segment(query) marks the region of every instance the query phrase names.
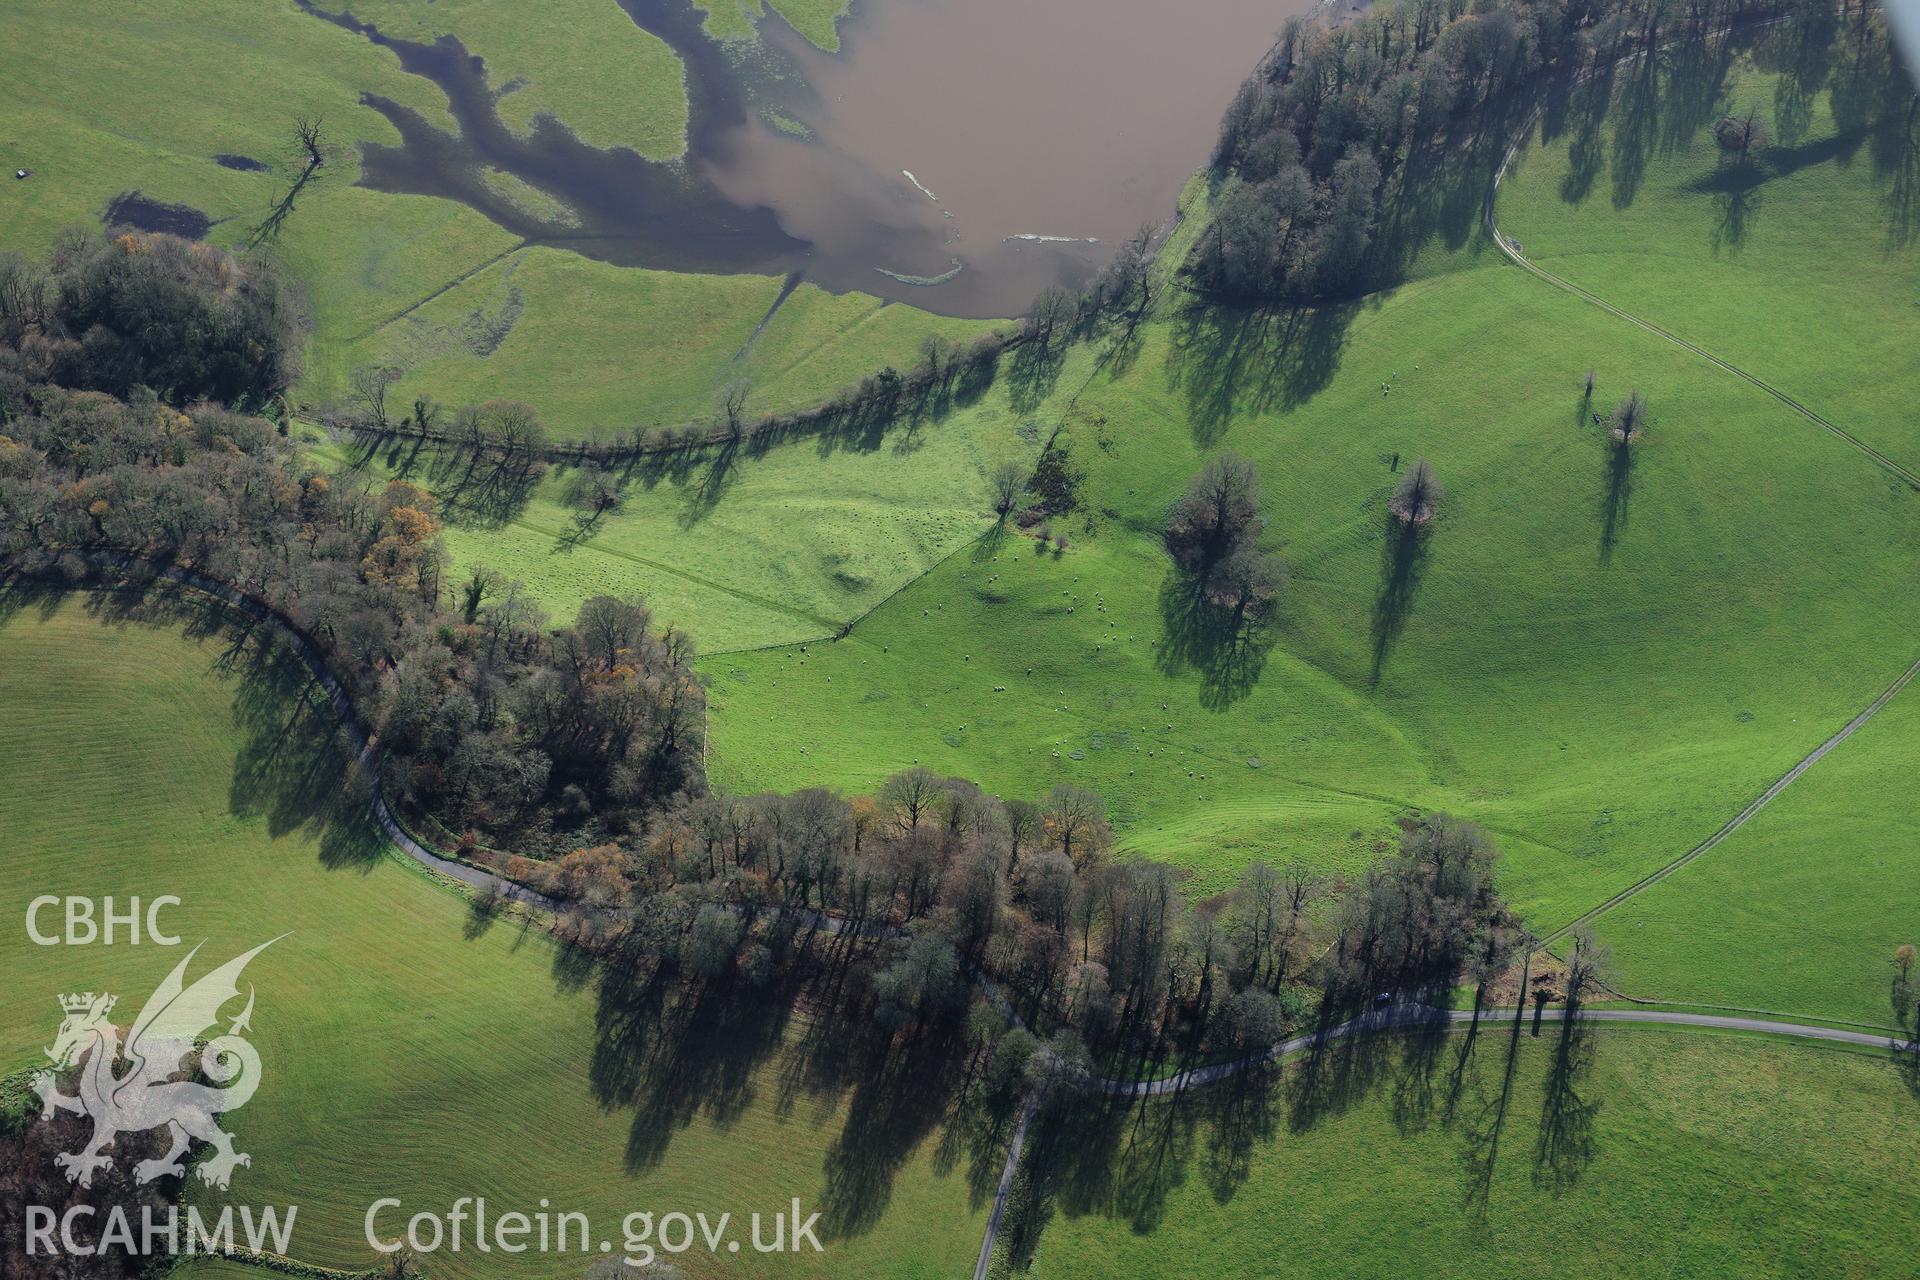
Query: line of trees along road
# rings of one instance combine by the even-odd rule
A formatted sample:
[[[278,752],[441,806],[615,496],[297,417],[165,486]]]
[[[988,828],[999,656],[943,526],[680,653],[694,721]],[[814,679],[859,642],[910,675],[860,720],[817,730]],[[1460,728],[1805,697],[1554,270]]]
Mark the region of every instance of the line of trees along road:
[[[1042,1072],[1065,1083],[1092,1060],[1141,1064],[1262,1049],[1304,1022],[1342,1019],[1383,992],[1439,999],[1463,973],[1483,987],[1511,965],[1526,936],[1493,888],[1494,847],[1481,829],[1437,813],[1403,821],[1397,847],[1352,882],[1322,875],[1307,866],[1253,862],[1230,891],[1195,902],[1179,869],[1147,858],[1111,859],[1100,797],[1067,784],[1034,801],[987,796],[973,783],[918,767],[894,775],[875,794],[847,796],[822,788],[745,797],[715,791],[656,815],[639,841],[576,851],[544,864],[508,858],[504,870],[574,904],[561,929],[592,952],[644,956],[693,990],[765,988],[782,980],[800,932],[811,935],[832,919],[836,947],[856,953],[831,999],[869,1014],[893,1037],[939,1036],[964,1017],[966,1033],[1000,1076]],[[989,974],[1010,1008],[974,998],[969,972]]]
[[[1193,1054],[1267,1042],[1316,1008],[1343,1011],[1376,990],[1445,987],[1471,955],[1504,955],[1512,923],[1491,889],[1492,850],[1478,830],[1437,816],[1407,823],[1398,852],[1350,887],[1257,863],[1232,893],[1193,904],[1175,868],[1147,859],[1109,860],[1110,832],[1099,795],[1065,784],[1042,796],[999,799],[968,781],[909,768],[869,796],[820,789],[742,797],[710,789],[703,774],[704,700],[687,635],[657,626],[640,600],[589,598],[569,626],[551,626],[522,586],[479,568],[450,580],[433,496],[404,481],[378,486],[316,469],[271,422],[215,403],[270,404],[292,374],[285,359],[171,358],[148,330],[137,345],[108,332],[61,338],[73,290],[93,290],[84,315],[204,317],[229,304],[234,280],[273,297],[265,266],[153,235],[71,242],[46,269],[8,259],[0,279],[33,282],[8,305],[0,352],[0,552],[13,572],[85,580],[102,549],[192,566],[266,602],[319,643],[379,738],[384,786],[403,812],[431,816],[463,836],[464,854],[574,905],[563,928],[592,953],[637,955],[696,986],[772,982],[798,910],[829,913],[853,959],[836,991],[892,1037],[954,1028],[968,1009],[968,971],[993,974],[1027,1024],[991,1037],[1005,1073],[1030,1060],[1054,1071],[1096,1054]],[[1228,458],[1203,472],[1167,535],[1176,555],[1207,576],[1249,553],[1258,525],[1251,470]],[[218,350],[267,353],[288,342],[283,308],[267,305],[230,313]],[[158,270],[171,310],[154,311],[118,294],[152,291]],[[119,394],[57,385],[56,375],[93,388],[136,379]],[[1053,1052],[1039,1054],[1029,1025],[1051,1035]],[[1005,1028],[991,1008],[968,1026]],[[164,393],[138,378],[173,372]]]

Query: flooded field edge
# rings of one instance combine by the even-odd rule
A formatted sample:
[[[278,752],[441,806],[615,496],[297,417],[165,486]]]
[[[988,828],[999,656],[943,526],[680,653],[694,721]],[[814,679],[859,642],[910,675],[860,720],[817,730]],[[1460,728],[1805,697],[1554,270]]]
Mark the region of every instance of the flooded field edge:
[[[408,107],[371,92],[362,99],[392,123],[399,145],[362,144],[362,184],[375,190],[441,197],[467,205],[531,244],[554,246],[617,265],[695,273],[781,275],[838,293],[861,292],[952,316],[988,319],[1021,313],[1040,287],[1084,282],[1137,223],[1170,218],[1179,188],[1206,156],[1205,140],[1254,57],[1191,58],[1193,83],[1160,87],[1153,101],[1129,103],[1128,128],[1075,129],[1103,144],[1068,160],[984,122],[974,137],[966,117],[1007,111],[1000,85],[936,84],[919,101],[916,82],[927,77],[897,45],[969,38],[982,59],[1027,60],[1026,81],[1042,78],[1067,46],[1110,61],[1139,37],[1119,14],[1091,27],[1080,11],[1099,0],[1065,0],[1015,19],[1012,0],[980,0],[965,7],[919,3],[894,11],[866,2],[842,20],[842,52],[827,54],[770,18],[759,41],[715,41],[689,0],[619,0],[623,12],[680,58],[689,105],[686,152],[675,162],[650,161],[630,149],[587,146],[553,116],[539,116],[523,134],[502,122],[484,61],[451,34],[426,42],[395,37],[349,12],[332,12],[319,0],[294,0],[303,11],[393,52],[406,72],[427,79],[445,93],[458,133],[445,132]],[[1243,31],[1276,27],[1300,0],[1225,0]],[[1104,121],[1113,103],[1094,100],[1059,109]],[[945,176],[914,174],[915,150]],[[539,193],[545,200],[514,199],[516,183]],[[849,99],[861,105],[856,119],[841,108]],[[1024,82],[1022,92],[1061,91]],[[1023,218],[1023,208],[1059,210]]]

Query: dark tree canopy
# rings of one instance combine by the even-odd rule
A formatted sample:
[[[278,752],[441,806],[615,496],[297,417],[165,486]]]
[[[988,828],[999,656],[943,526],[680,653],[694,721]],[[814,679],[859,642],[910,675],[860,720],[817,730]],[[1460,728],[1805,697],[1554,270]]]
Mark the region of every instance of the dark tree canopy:
[[[205,400],[236,406],[262,406],[289,385],[298,367],[297,314],[291,297],[263,259],[235,256],[208,245],[161,234],[130,232],[109,237],[77,230],[66,234],[44,266],[12,253],[0,254],[0,344],[15,353],[25,379],[127,396],[144,387],[175,406]]]
[[[1548,79],[1660,44],[1681,22],[1696,33],[1786,7],[1768,0],[1696,0],[1680,9],[1625,0],[1481,0],[1477,3],[1399,0],[1337,24],[1291,19],[1267,56],[1240,88],[1223,117],[1213,157],[1215,196],[1208,224],[1180,268],[1192,284],[1209,295],[1238,302],[1304,304],[1355,295],[1391,283],[1412,244],[1395,245],[1391,254],[1374,252],[1380,225],[1425,200],[1461,134],[1485,128],[1501,95],[1538,92]],[[1749,113],[1722,121],[1721,143],[1742,153],[1765,142],[1764,125]]]
[[[1163,542],[1182,571],[1204,578],[1240,548],[1256,539],[1263,526],[1259,513],[1260,495],[1258,477],[1250,461],[1225,451],[1211,458],[1193,480],[1170,514]]]
[[[1034,510],[1041,515],[1058,515],[1074,511],[1079,503],[1079,490],[1086,474],[1072,462],[1068,446],[1055,440],[1046,446],[1025,482],[1025,487],[1034,499]]]
[[[128,552],[191,566],[271,604],[324,648],[367,718],[380,728],[396,798],[453,826],[536,848],[625,830],[628,823],[684,792],[703,788],[704,693],[691,671],[685,638],[662,635],[641,602],[598,595],[583,603],[576,625],[552,630],[524,587],[478,569],[455,587],[442,581],[446,562],[434,496],[407,482],[376,486],[355,474],[330,475],[309,464],[270,422],[201,403],[182,412],[160,403],[129,404],[101,393],[38,385],[0,435],[0,558],[26,571],[85,566],[84,551]]]

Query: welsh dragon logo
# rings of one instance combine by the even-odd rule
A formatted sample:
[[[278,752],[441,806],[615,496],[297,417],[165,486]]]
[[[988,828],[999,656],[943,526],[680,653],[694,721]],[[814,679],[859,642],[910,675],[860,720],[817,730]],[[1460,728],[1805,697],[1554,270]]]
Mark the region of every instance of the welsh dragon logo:
[[[59,998],[65,1016],[52,1046],[45,1051],[54,1067],[36,1072],[31,1085],[43,1101],[43,1119],[63,1110],[93,1119],[93,1137],[78,1151],[55,1156],[70,1181],[89,1188],[95,1170],[112,1165],[106,1153],[118,1135],[167,1127],[172,1145],[163,1158],[140,1160],[134,1170],[136,1181],[143,1184],[163,1175],[184,1175],[183,1161],[192,1139],[212,1145],[214,1152],[196,1170],[207,1185],[227,1189],[235,1167],[251,1164],[250,1156],[235,1149],[234,1138],[215,1123],[215,1114],[239,1109],[255,1094],[262,1073],[258,1051],[241,1034],[249,1030],[255,995],[249,983],[246,1005],[222,1033],[203,1043],[198,1070],[216,1084],[170,1079],[182,1072],[204,1032],[217,1026],[222,1008],[240,995],[239,979],[244,967],[277,938],[244,953],[187,986],[184,974],[200,947],[196,946],[155,990],[132,1025],[123,1048],[110,1017],[117,997],[89,992]],[[81,1064],[77,1095],[58,1092],[57,1073]],[[115,1067],[124,1059],[125,1069],[116,1075]]]

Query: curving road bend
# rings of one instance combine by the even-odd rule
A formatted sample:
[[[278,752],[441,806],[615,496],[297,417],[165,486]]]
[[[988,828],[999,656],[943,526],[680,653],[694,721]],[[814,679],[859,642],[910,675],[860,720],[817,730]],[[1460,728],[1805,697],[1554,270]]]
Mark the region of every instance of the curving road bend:
[[[1301,1051],[1321,1047],[1333,1041],[1373,1034],[1428,1030],[1458,1031],[1472,1024],[1475,1015],[1465,1010],[1443,1010],[1408,1004],[1380,1013],[1371,1013],[1327,1029],[1290,1038],[1264,1052],[1150,1081],[1100,1079],[1089,1083],[1107,1095],[1134,1097],[1176,1094],[1188,1088],[1210,1084]],[[1916,1046],[1887,1035],[1769,1019],[1633,1009],[1583,1009],[1577,1014],[1582,1021],[1652,1024],[1759,1033],[1880,1049],[1911,1050]],[[1502,1024],[1533,1015],[1517,1007],[1483,1009],[1478,1017],[1481,1024]],[[1563,1022],[1565,1009],[1551,1007],[1540,1012],[1544,1022]]]
[[[183,566],[156,564],[131,555],[96,552],[87,558],[125,573],[146,573],[212,596],[250,618],[278,630],[327,695],[328,704],[353,751],[371,816],[395,847],[430,870],[469,886],[550,911],[564,910],[564,904],[483,869],[440,856],[411,837],[387,807],[378,780],[378,744],[365,733],[345,689],[332,673],[319,647],[296,626],[265,603],[217,579]],[[1158,1097],[1212,1084],[1301,1051],[1360,1036],[1431,1029],[1460,1030],[1473,1023],[1472,1012],[1408,1004],[1370,1013],[1326,1029],[1281,1041],[1265,1051],[1150,1081],[1096,1077],[1083,1081],[1086,1088],[1112,1097]],[[1580,1017],[1596,1022],[1638,1023],[1766,1034],[1902,1052],[1920,1050],[1920,1044],[1902,1042],[1890,1036],[1773,1019],[1631,1009],[1582,1010]],[[986,1278],[1029,1126],[1042,1099],[1036,1090],[1024,1100],[1011,1140],[974,1274],[977,1280]],[[1021,1019],[984,972],[974,972],[974,981],[1016,1026]],[[1482,1009],[1478,1020],[1485,1024],[1506,1023],[1527,1015],[1521,1008]],[[809,910],[802,912],[818,926],[837,933],[848,927],[842,919]],[[1839,737],[1857,727],[1920,669],[1919,663]],[[1539,1010],[1542,1021],[1563,1021],[1564,1009]],[[1750,808],[1749,813],[1796,776],[1797,771]],[[859,932],[876,932],[882,927],[868,921]],[[1802,771],[1839,738],[1803,763]]]

